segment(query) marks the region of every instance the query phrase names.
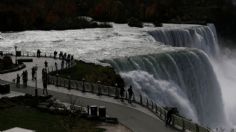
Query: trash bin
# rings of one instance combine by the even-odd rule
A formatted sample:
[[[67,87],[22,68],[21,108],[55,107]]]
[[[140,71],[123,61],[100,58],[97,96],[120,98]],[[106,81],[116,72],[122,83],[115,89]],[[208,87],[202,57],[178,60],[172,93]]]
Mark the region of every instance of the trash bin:
[[[106,107],[104,106],[100,106],[99,109],[99,117],[102,118],[106,118]]]
[[[91,106],[90,105],[90,110],[92,118],[93,117],[97,117],[97,106],[95,105]]]
[[[10,84],[0,84],[0,94],[6,94],[10,93]]]

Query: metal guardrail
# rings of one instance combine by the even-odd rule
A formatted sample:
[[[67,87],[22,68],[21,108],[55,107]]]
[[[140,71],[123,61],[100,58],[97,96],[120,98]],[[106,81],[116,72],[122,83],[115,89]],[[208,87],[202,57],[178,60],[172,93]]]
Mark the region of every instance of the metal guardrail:
[[[48,77],[48,83],[55,86],[60,87],[68,88],[69,90],[72,89],[84,92],[87,92],[99,95],[99,96],[102,95],[117,98],[115,99],[120,99],[120,88],[111,86],[106,86],[101,84],[82,81],[72,80],[69,78],[64,78],[57,76],[59,75],[54,76],[50,75]],[[167,110],[150,99],[142,95],[138,95],[140,96],[134,96],[132,100],[133,100],[133,102],[138,104],[146,108],[152,112],[160,119],[164,121],[166,120]],[[199,132],[210,132],[212,131],[208,128],[202,126],[184,118],[176,115],[173,115],[172,127],[182,131]],[[36,57],[36,53],[30,52],[22,52],[21,56],[26,57]],[[41,53],[41,57],[50,58],[54,58],[53,54]],[[56,68],[52,67],[48,69],[49,73],[56,72]],[[128,100],[127,92],[126,91],[124,98],[126,100]],[[14,53],[6,52],[3,53],[5,54],[9,54],[14,55]],[[71,67],[75,65],[75,63],[71,65]],[[62,70],[64,69],[58,69],[58,71]]]

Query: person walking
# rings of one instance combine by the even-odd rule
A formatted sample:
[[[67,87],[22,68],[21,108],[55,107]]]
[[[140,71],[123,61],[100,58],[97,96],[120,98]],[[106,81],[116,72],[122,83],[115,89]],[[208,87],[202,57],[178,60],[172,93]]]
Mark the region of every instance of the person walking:
[[[19,88],[20,88],[20,76],[21,75],[17,74],[16,83],[16,87]]]
[[[128,90],[129,97],[128,100],[129,103],[132,103],[133,92],[131,84]]]

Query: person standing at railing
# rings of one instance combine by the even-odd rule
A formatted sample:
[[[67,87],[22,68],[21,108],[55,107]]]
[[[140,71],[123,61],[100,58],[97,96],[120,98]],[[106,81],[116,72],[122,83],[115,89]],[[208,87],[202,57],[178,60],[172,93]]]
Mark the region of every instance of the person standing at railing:
[[[166,117],[166,127],[171,125],[171,122],[173,122],[173,116],[174,114],[178,114],[178,111],[176,107],[172,107],[174,108],[170,108],[167,112]]]
[[[57,72],[58,70],[58,65],[56,61],[55,63],[55,68]]]
[[[41,52],[38,48],[37,53],[37,57],[40,57],[41,56]]]
[[[21,75],[17,74],[16,83],[16,87],[19,88],[20,88],[20,76]]]
[[[64,58],[61,56],[63,56],[63,52],[61,50],[59,54],[59,59],[60,59]]]
[[[62,59],[61,64],[61,69],[64,69],[64,59]]]
[[[42,82],[43,80],[43,95],[46,94],[44,95],[48,95],[47,86],[48,77],[46,68],[43,68],[42,74],[43,78]]]
[[[54,59],[56,59],[57,55],[57,51],[54,51]]]
[[[128,100],[129,103],[132,103],[133,92],[131,84],[128,90],[129,97]]]
[[[32,75],[32,79],[34,82],[35,78],[35,75],[36,71],[35,67],[32,67],[32,73],[31,71]]]
[[[48,62],[45,60],[44,64],[46,69],[47,69],[48,65]]]

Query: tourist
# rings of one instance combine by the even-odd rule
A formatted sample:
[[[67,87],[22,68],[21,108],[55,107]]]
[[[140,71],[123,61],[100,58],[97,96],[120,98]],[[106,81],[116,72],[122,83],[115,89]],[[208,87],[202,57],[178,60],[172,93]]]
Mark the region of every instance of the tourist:
[[[32,78],[33,82],[35,79],[35,75],[36,71],[35,67],[32,67]]]
[[[55,68],[57,72],[58,70],[58,65],[56,61],[55,63]]]
[[[46,69],[48,67],[48,63],[45,59],[45,61],[44,64]]]
[[[173,120],[173,115],[178,113],[178,112],[177,108],[173,107],[174,108],[169,108],[168,112],[167,110],[166,119],[166,127],[171,125],[171,123]]]
[[[64,58],[61,56],[63,56],[63,52],[61,50],[59,54],[59,59],[60,59]]]
[[[28,72],[29,71],[25,70],[25,87],[27,87],[28,77]]]
[[[56,59],[57,55],[57,51],[54,51],[54,59]]]
[[[46,70],[44,67],[42,70],[42,81],[43,81],[45,77],[44,78]]]
[[[19,88],[20,88],[20,76],[21,75],[17,74],[16,83],[16,87]]]
[[[47,72],[45,68],[44,67],[43,74],[43,95],[48,95],[47,86],[47,80],[48,82],[47,76]]]
[[[67,56],[67,53],[64,53],[63,58],[63,60],[65,60]]]
[[[61,64],[61,69],[64,69],[64,59],[62,59]]]
[[[125,91],[124,87],[121,87],[120,90],[120,96],[122,103],[124,100],[124,95]]]
[[[38,48],[37,53],[37,57],[40,57],[41,56],[41,52]]]
[[[129,103],[132,103],[133,92],[131,84],[128,90],[129,97],[128,100]]]

